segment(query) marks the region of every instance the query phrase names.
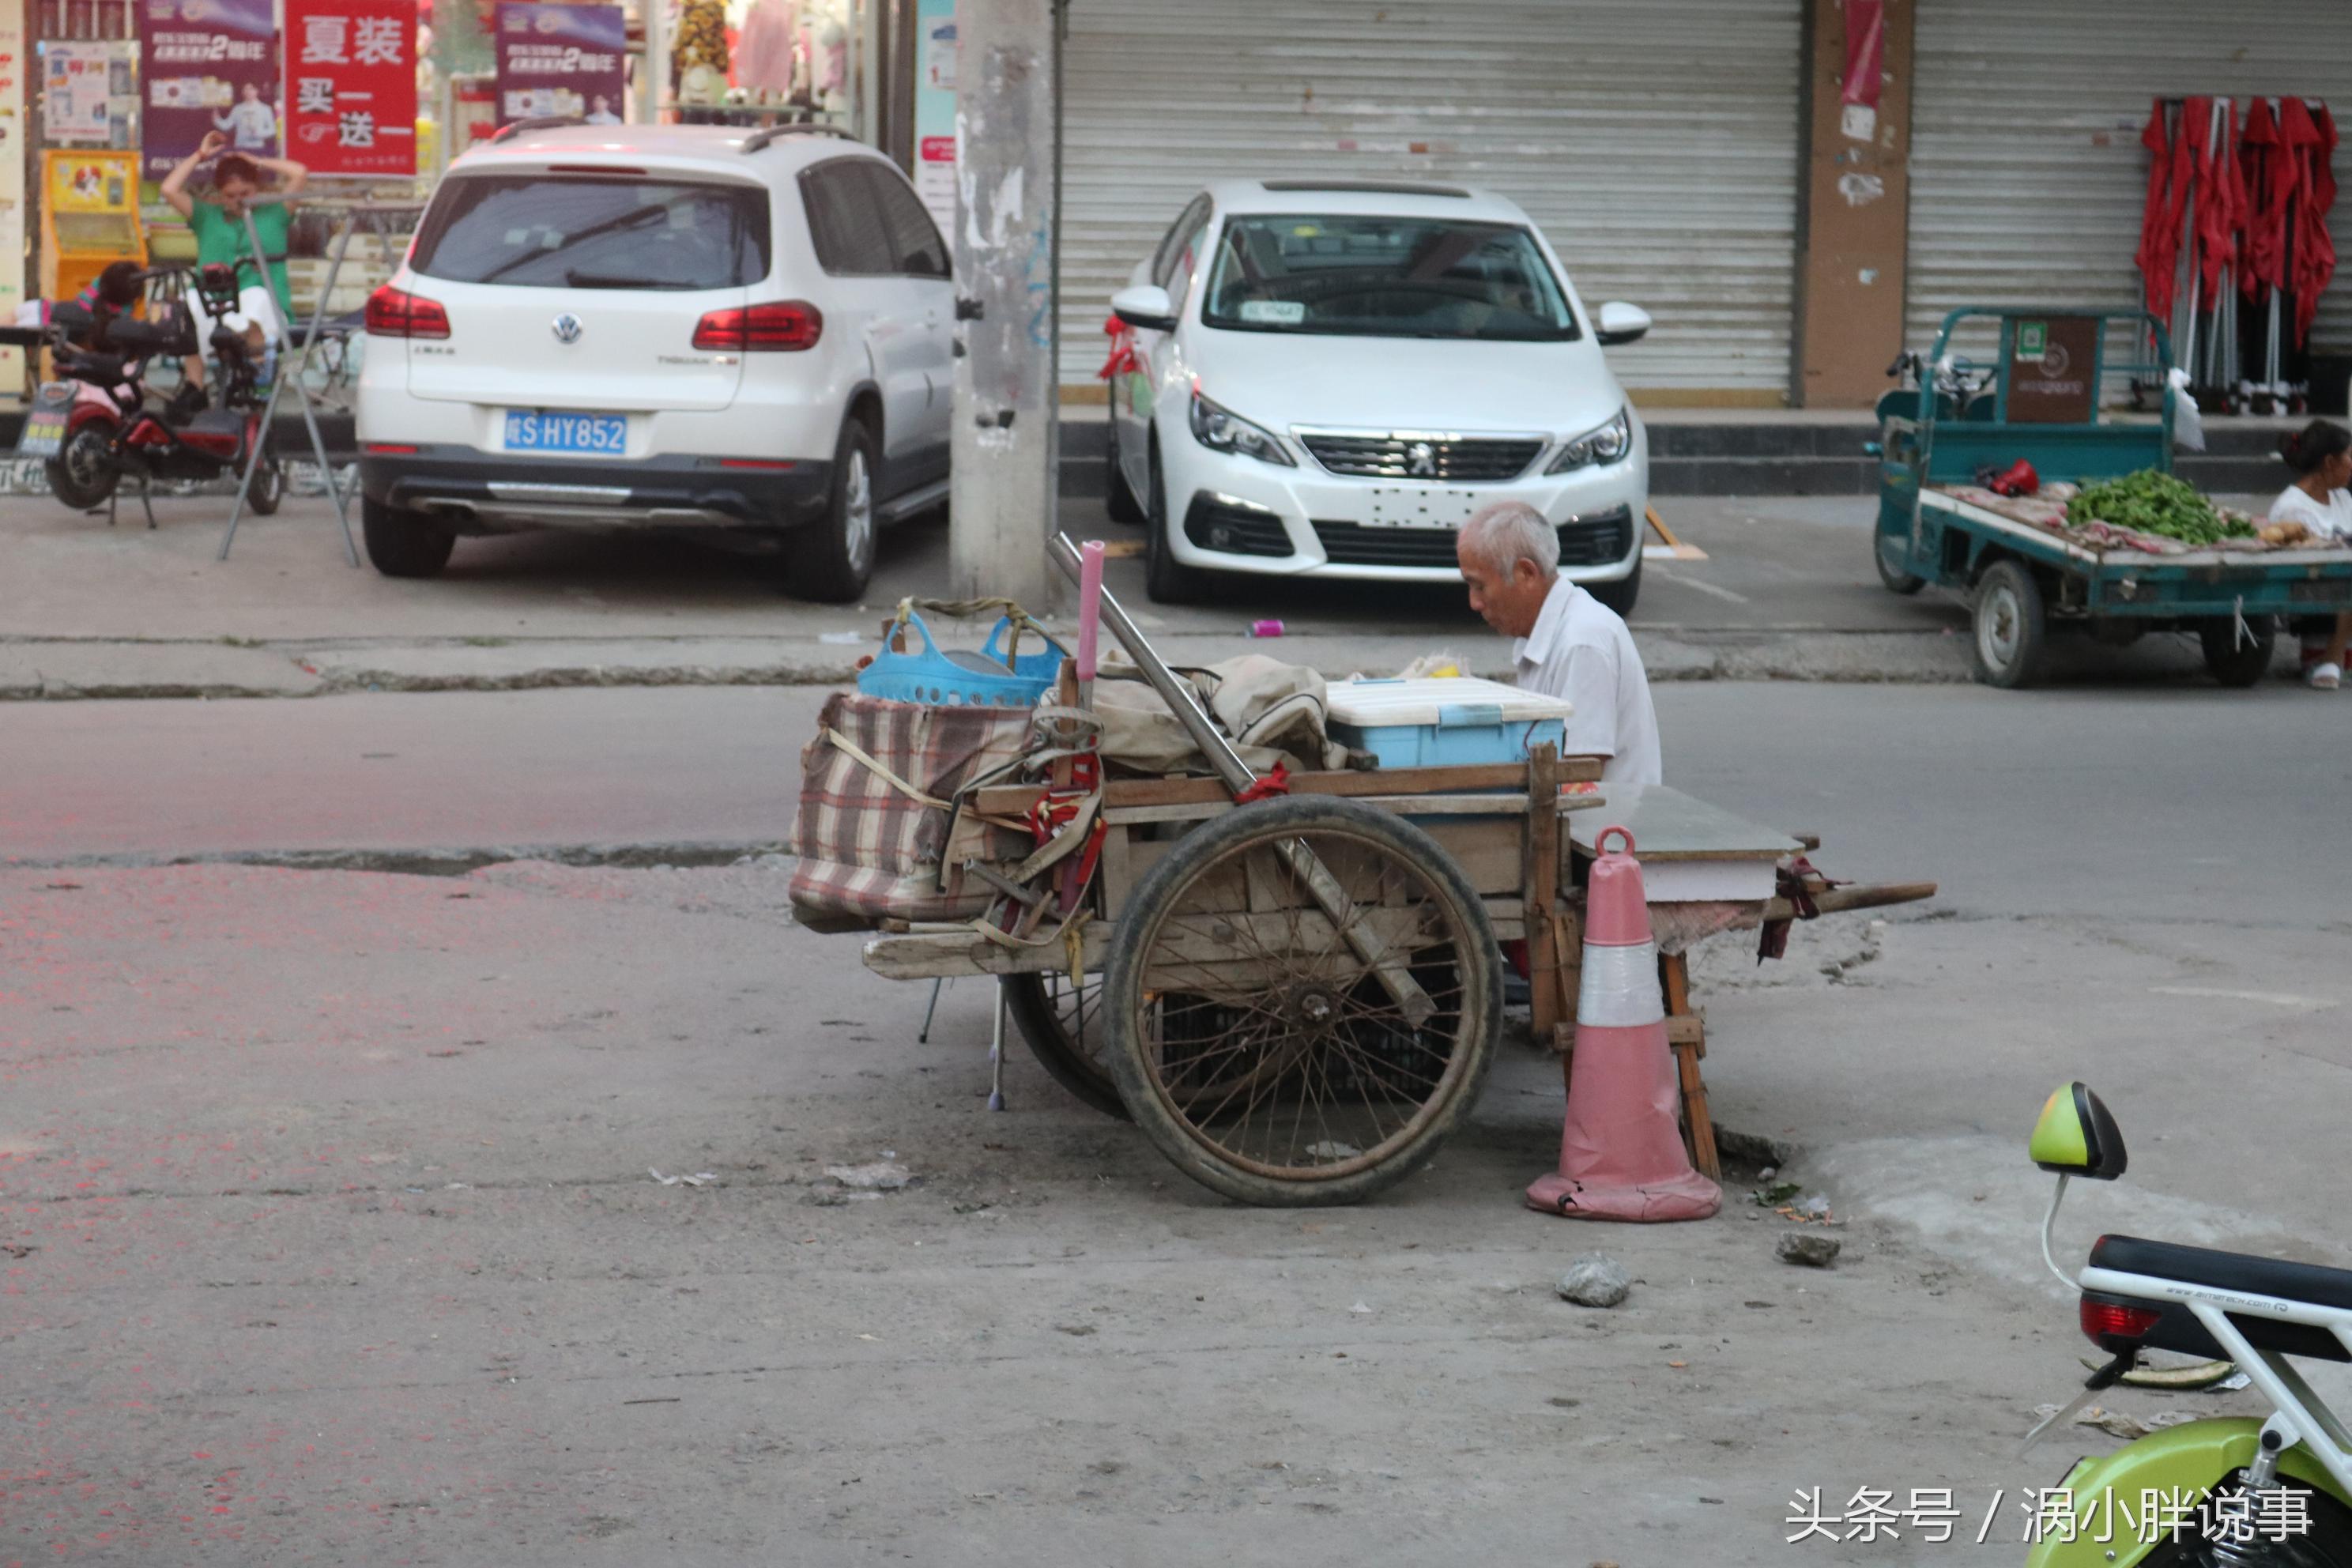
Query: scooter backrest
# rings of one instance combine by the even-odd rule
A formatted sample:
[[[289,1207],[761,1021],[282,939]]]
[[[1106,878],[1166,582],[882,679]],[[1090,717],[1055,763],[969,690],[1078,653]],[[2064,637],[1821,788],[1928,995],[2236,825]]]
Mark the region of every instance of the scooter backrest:
[[[2056,1089],[2045,1102],[2030,1141],[2029,1154],[2042,1169],[2056,1173],[2114,1181],[2125,1173],[2128,1157],[2118,1126],[2100,1099],[2084,1084],[2076,1080]]]

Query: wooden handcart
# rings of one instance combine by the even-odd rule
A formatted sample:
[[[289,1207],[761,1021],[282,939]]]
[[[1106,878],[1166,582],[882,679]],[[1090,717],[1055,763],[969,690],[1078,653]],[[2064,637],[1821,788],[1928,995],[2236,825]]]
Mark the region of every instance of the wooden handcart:
[[[1360,1202],[1423,1165],[1478,1100],[1504,1029],[1504,942],[1526,942],[1536,1036],[1565,1045],[1573,1018],[1580,942],[1571,816],[1605,806],[1598,758],[1560,757],[1540,745],[1527,763],[1297,774],[1282,795],[1236,804],[1251,773],[1105,594],[1102,615],[1223,776],[1107,781],[1084,831],[1101,833],[1094,873],[1082,887],[1004,879],[992,934],[966,926],[889,930],[866,945],[866,964],[890,979],[1002,976],[1003,1007],[1052,1076],[1090,1106],[1133,1120],[1185,1173],[1240,1201],[1277,1206]],[[1705,1047],[1675,957],[1666,984],[1685,1021],[1673,1026],[1696,1159],[1711,1171],[1717,1163],[1697,1058]],[[1015,820],[1035,805],[1051,782],[981,787],[969,805],[988,818]]]

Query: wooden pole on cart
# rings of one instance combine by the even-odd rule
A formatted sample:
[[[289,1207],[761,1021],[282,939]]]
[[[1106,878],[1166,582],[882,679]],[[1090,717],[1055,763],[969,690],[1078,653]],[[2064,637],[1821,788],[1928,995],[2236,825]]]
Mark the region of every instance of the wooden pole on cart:
[[[1659,962],[1661,985],[1667,1016],[1668,1041],[1675,1062],[1685,1118],[1685,1139],[1695,1167],[1711,1180],[1721,1181],[1720,1163],[1706,1091],[1698,1063],[1705,1055],[1704,1016],[1690,1008],[1686,954],[1662,955]]]
[[[1570,1000],[1563,995],[1559,963],[1559,933],[1555,917],[1559,889],[1559,852],[1558,752],[1555,745],[1545,743],[1532,747],[1528,770],[1528,811],[1523,894],[1524,923],[1529,966],[1531,1028],[1537,1040],[1549,1044],[1559,1027],[1571,1016]]]

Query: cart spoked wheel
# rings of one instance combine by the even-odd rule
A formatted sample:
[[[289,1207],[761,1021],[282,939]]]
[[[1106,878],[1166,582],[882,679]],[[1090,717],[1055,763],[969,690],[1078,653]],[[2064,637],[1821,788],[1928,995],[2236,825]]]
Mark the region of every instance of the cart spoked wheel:
[[[1239,1201],[1274,1206],[1357,1203],[1419,1169],[1473,1107],[1494,1059],[1501,1011],[1500,956],[1483,903],[1450,855],[1421,829],[1385,810],[1342,798],[1301,797],[1240,807],[1189,832],[1137,887],[1115,939],[1103,986],[1109,1068],[1134,1120],[1184,1173]],[[1353,939],[1324,913],[1302,870],[1301,844],[1353,902],[1344,915]]]
[[[1991,565],[1979,580],[1973,611],[1972,661],[1977,680],[1997,688],[2014,689],[2029,686],[2039,676],[2046,634],[2043,597],[2031,573],[2018,561],[2000,561]]]
[[[2207,669],[2223,688],[2250,688],[2259,683],[2271,668],[2276,637],[2276,617],[2263,616],[2248,618],[2244,634],[2240,631],[2236,616],[2208,618],[2198,626],[2200,649]]]
[[[1093,1109],[1120,1119],[1130,1120],[1105,1058],[1105,1032],[1100,1013],[1102,984],[1099,975],[1087,975],[1082,985],[1073,987],[1066,973],[1021,973],[1003,976],[1007,1011],[1038,1061],[1061,1087]]]

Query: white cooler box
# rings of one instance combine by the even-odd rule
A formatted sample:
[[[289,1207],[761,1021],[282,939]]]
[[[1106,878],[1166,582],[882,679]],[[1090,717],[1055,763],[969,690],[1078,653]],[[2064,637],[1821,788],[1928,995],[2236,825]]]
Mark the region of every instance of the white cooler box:
[[[1358,679],[1328,685],[1328,728],[1332,738],[1352,748],[1376,754],[1383,769],[1526,761],[1533,745],[1548,742],[1559,748],[1564,741],[1564,721],[1573,711],[1570,702],[1474,677]]]

